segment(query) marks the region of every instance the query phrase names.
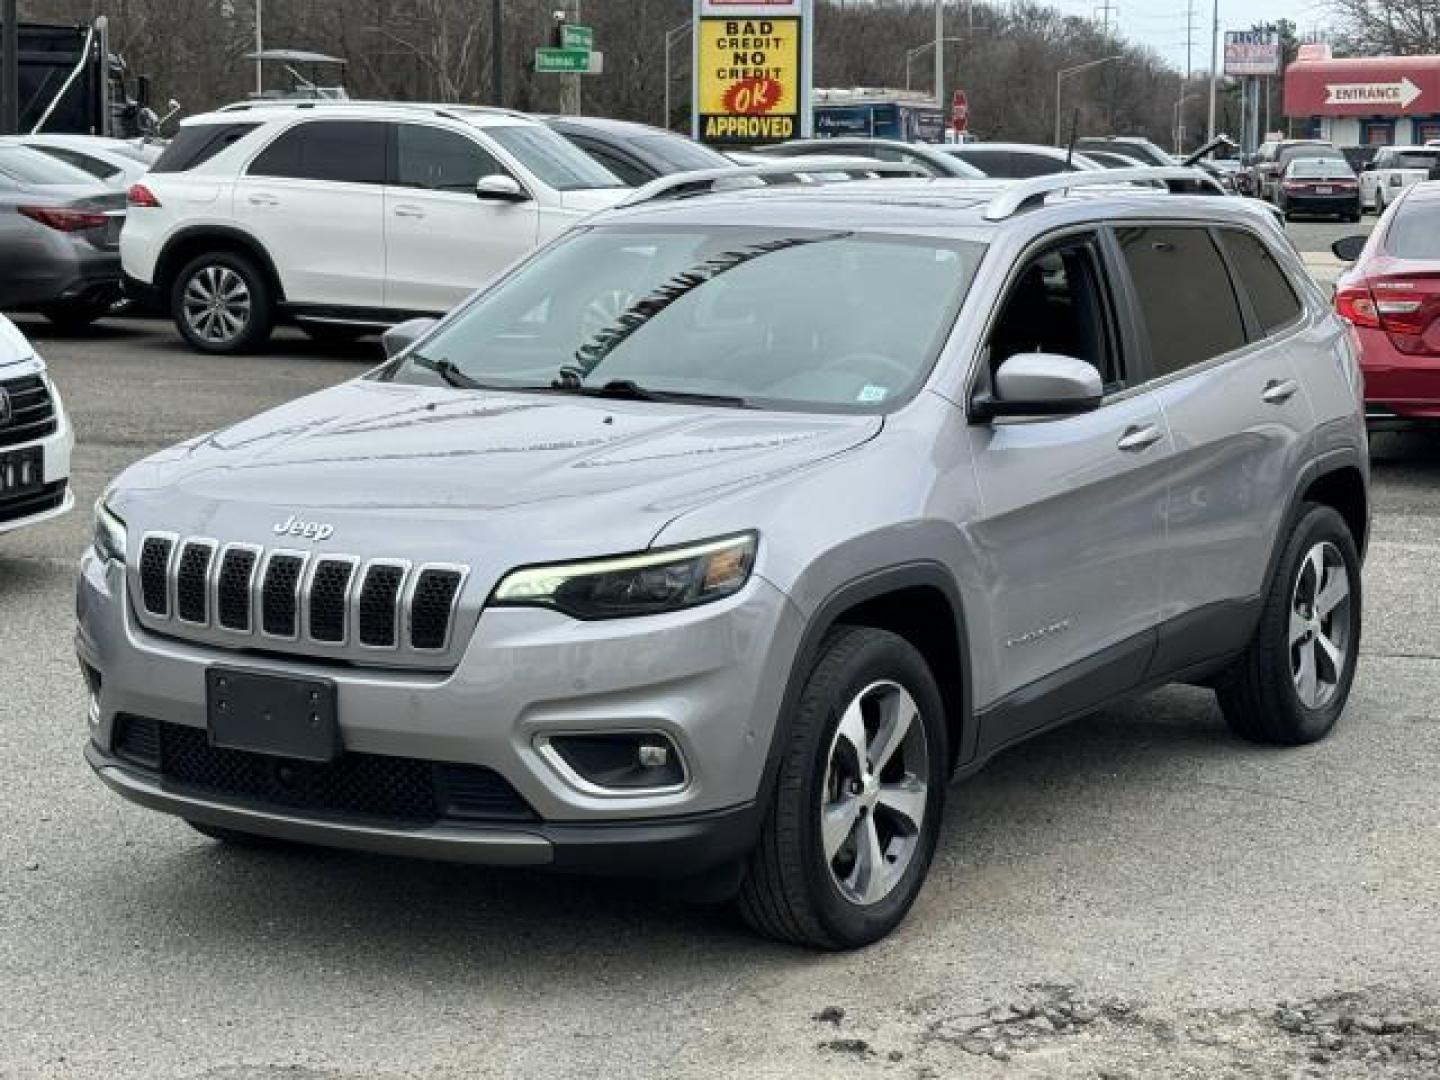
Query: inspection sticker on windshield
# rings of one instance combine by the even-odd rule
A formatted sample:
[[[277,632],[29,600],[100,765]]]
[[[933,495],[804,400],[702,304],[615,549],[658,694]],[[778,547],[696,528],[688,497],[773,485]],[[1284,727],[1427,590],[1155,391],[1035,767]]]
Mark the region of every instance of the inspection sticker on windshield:
[[[872,384],[868,384],[858,393],[856,401],[862,403],[873,403],[881,401],[886,397],[888,392],[885,387],[877,386]]]

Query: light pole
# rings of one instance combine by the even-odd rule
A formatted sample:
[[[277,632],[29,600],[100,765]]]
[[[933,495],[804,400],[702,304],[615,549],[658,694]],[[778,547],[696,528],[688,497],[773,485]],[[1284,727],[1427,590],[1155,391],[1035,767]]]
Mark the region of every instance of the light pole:
[[[263,62],[260,55],[263,50],[263,0],[255,0],[255,84],[255,95],[257,99],[263,96]]]
[[[1184,106],[1188,101],[1193,100],[1196,95],[1185,91],[1178,99],[1173,107],[1173,125],[1172,129],[1174,139],[1175,151],[1177,155],[1184,153],[1184,131],[1182,114]]]
[[[942,111],[942,122],[945,116],[944,93],[944,0],[935,0],[935,34],[934,51],[935,70],[934,83],[936,100]]]
[[[1207,141],[1213,140],[1216,133],[1216,101],[1218,72],[1219,0],[1214,0],[1212,11],[1212,32],[1207,134]]]
[[[936,44],[934,41],[928,41],[907,51],[905,55],[905,68],[906,90],[911,89],[912,82],[911,73],[913,60],[925,52],[934,48]],[[947,36],[943,41],[950,42],[962,42],[967,40],[963,37],[955,36]]]
[[[1062,101],[1062,86],[1064,79],[1074,74],[1115,61],[1122,59],[1121,55],[1113,55],[1062,69],[1056,73],[1056,101],[1055,134],[1054,143],[1057,147],[1062,145],[1062,119],[1061,115]]]
[[[673,43],[677,36],[691,29],[691,20],[687,21],[667,31],[664,40],[664,114],[662,126],[669,131],[672,125],[671,104],[671,51]]]
[[[492,36],[491,59],[492,104],[498,108],[504,108],[503,68],[502,11],[501,0],[492,0],[491,25]]]

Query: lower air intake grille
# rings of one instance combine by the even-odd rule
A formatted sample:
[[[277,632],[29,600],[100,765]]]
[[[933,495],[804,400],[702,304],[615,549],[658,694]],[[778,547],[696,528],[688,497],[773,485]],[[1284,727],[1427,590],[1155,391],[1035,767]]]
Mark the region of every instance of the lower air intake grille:
[[[323,764],[210,746],[205,730],[123,714],[118,718],[113,750],[117,756],[143,768],[159,772],[170,790],[183,789],[286,810],[311,812],[328,816],[426,824],[452,819],[470,822],[535,820],[535,813],[501,775],[485,767],[349,752]]]

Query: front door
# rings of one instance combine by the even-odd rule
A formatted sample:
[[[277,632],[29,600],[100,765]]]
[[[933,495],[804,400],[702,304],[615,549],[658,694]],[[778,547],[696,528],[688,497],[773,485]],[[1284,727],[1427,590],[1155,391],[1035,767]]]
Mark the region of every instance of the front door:
[[[1160,405],[1134,362],[1099,234],[1085,231],[1054,242],[1030,260],[1014,280],[989,340],[987,362],[994,366],[1010,355],[1027,352],[1057,353],[1087,360],[1101,372],[1107,398],[1095,412],[1031,420],[1002,419],[969,428],[984,516],[971,527],[976,547],[985,553],[994,631],[997,700],[980,706],[982,755],[1047,723],[1131,689],[1141,678],[1152,653],[1159,604],[1164,506],[1173,447]]]
[[[475,140],[449,128],[419,123],[396,124],[393,176],[385,191],[384,229],[386,252],[385,306],[393,311],[411,313],[441,313],[449,310],[533,247],[538,241],[539,213],[534,200],[510,202],[478,198],[475,185],[482,176],[509,175],[509,171]]]

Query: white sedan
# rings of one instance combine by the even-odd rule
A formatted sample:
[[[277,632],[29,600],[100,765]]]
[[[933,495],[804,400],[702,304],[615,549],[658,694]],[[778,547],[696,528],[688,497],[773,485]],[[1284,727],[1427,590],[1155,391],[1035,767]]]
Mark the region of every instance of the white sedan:
[[[0,534],[63,514],[73,506],[74,497],[68,486],[74,437],[60,397],[39,355],[9,320],[0,315]]]

